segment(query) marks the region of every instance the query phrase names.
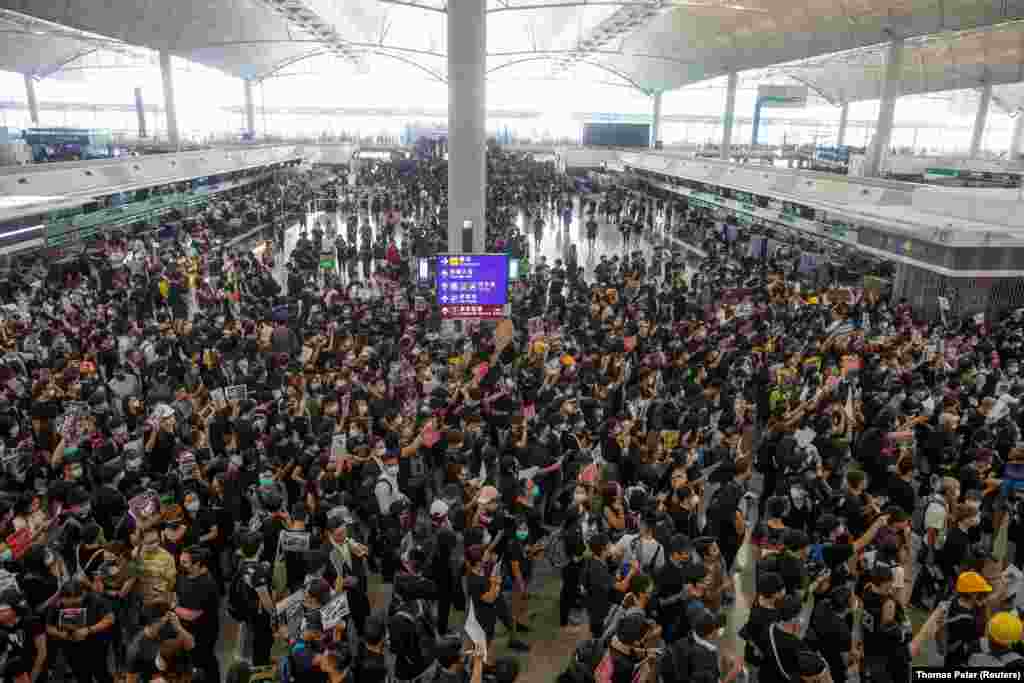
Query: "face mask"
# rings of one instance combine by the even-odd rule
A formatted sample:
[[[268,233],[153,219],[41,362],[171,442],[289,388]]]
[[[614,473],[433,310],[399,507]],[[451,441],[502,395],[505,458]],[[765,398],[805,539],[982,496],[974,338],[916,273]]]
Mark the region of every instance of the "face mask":
[[[0,562],[10,562],[13,558],[13,554],[10,548],[5,548],[0,554]]]
[[[230,459],[230,464],[235,467],[240,468],[243,464],[244,460],[241,456],[233,455]]]
[[[260,478],[260,486],[266,488],[272,487],[275,483],[273,479]]]
[[[529,531],[520,529],[516,531],[516,538],[520,541],[526,541],[529,535]]]
[[[194,501],[185,504],[185,509],[189,512],[195,514],[200,508],[200,504],[198,501]]]

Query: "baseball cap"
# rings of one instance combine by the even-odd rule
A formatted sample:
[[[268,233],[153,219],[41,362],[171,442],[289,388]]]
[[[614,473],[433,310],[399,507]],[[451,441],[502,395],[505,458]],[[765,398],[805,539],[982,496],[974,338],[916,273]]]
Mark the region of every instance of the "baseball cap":
[[[669,553],[679,553],[688,552],[692,549],[693,545],[689,537],[683,534],[674,534],[669,541]]]
[[[786,587],[783,579],[778,573],[772,572],[758,572],[756,579],[756,589],[759,594],[766,595],[773,595],[781,591]]]

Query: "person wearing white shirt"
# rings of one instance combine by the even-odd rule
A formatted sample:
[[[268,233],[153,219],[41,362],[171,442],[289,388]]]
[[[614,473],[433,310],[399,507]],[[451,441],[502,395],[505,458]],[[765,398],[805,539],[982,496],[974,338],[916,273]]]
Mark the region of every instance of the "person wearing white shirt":
[[[660,542],[653,537],[657,521],[657,517],[653,515],[645,515],[641,520],[639,534],[625,534],[616,545],[616,553],[621,555],[623,563],[630,564],[634,561],[638,562],[642,571],[648,575],[658,571],[664,566],[666,558],[664,549]]]

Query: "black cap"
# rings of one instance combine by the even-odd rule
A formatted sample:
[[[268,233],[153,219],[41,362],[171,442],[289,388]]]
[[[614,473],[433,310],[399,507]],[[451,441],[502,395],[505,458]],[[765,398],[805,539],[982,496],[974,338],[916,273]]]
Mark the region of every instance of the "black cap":
[[[669,553],[678,553],[689,552],[693,547],[691,540],[686,535],[677,533],[672,536],[669,542]]]
[[[778,573],[772,572],[758,572],[756,579],[756,591],[762,595],[773,595],[781,591],[786,587],[783,579]]]
[[[796,595],[787,595],[777,612],[779,622],[789,622],[794,620],[801,614],[802,604],[800,597]]]

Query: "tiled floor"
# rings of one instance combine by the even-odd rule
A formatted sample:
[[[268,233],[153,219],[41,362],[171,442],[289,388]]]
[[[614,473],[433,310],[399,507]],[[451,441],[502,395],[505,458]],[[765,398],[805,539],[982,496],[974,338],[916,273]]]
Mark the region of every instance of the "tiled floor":
[[[554,212],[545,212],[546,226],[539,247],[534,243],[532,223],[526,227],[524,215],[519,214],[519,229],[529,236],[531,263],[536,263],[543,254],[550,265],[558,258],[565,258],[571,245],[575,243],[588,277],[592,276],[594,267],[602,255],[621,257],[624,251],[622,236],[616,226],[601,221],[594,249],[590,249],[586,241],[584,223],[578,203],[571,222],[567,227]],[[585,636],[581,630],[561,630],[553,639],[541,640],[537,637],[529,638],[533,643],[533,649],[519,683],[549,683],[567,663],[577,640]],[[224,626],[219,651],[224,673],[236,659],[238,652],[238,627],[225,613],[222,622]],[[540,562],[530,592],[543,593],[557,592],[559,577],[546,563]],[[748,612],[746,597],[739,594],[735,608],[729,614],[729,635],[722,651],[734,649],[736,631],[745,619]],[[302,226],[297,223],[286,230],[284,259],[279,254],[275,267],[275,274],[284,285],[285,265],[298,239]],[[639,248],[649,260],[654,245],[644,239],[631,243],[630,252]],[[737,577],[737,587],[751,587],[753,582],[751,571]],[[323,213],[310,213],[308,223],[310,229]],[[345,215],[335,215],[336,224],[343,227]],[[462,614],[453,614],[453,624],[462,618]],[[371,595],[371,602],[376,602],[377,595]]]

